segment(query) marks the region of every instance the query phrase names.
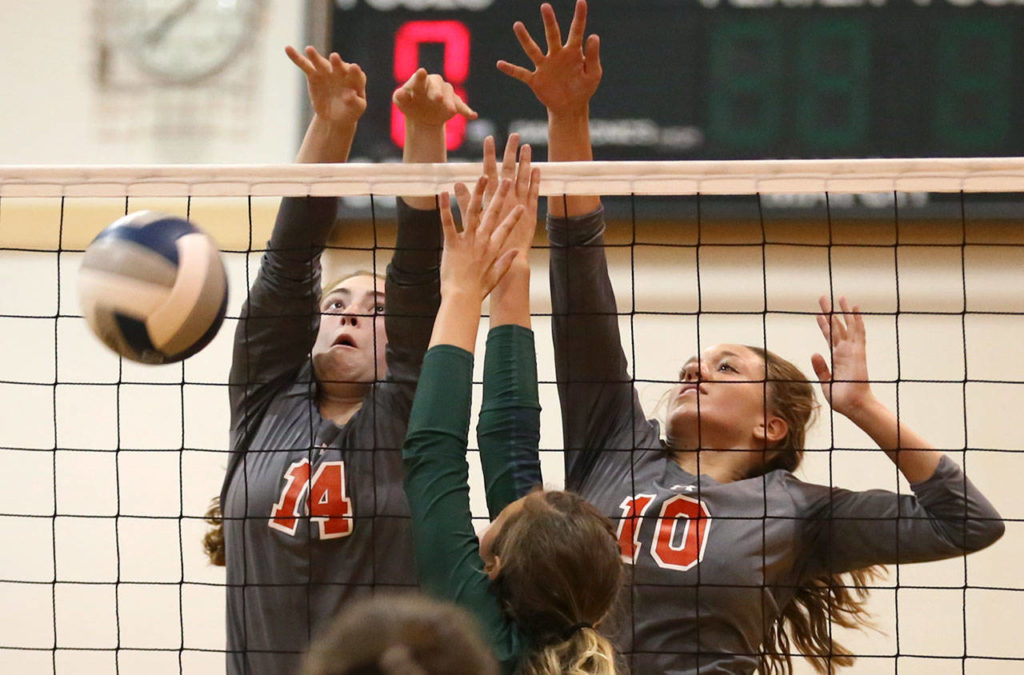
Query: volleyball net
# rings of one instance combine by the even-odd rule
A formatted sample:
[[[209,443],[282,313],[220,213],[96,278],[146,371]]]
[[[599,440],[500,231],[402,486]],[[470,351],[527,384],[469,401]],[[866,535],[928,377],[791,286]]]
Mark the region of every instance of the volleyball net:
[[[0,471],[7,478],[0,494],[0,617],[0,672],[218,672],[224,663],[224,570],[207,564],[201,545],[209,499],[219,493],[228,459],[228,372],[234,331],[282,196],[339,196],[339,221],[324,260],[326,270],[384,269],[394,249],[396,195],[432,194],[478,177],[479,164],[341,166],[0,167]],[[958,461],[1006,519],[1006,535],[995,546],[975,554],[929,564],[892,566],[872,591],[869,606],[879,629],[841,635],[869,672],[1017,673],[1024,662],[1018,627],[1024,624],[1024,586],[1015,564],[1024,550],[1024,525],[1016,478],[1024,473],[1024,433],[1018,420],[1024,396],[1024,159],[542,163],[542,195],[603,194],[609,219],[606,243],[625,353],[638,391],[650,417],[684,361],[710,344],[737,343],[765,346],[811,373],[809,355],[828,352],[815,322],[818,296],[847,297],[861,306],[867,328],[869,369],[874,390],[904,421]],[[224,254],[230,293],[228,317],[216,340],[181,364],[152,367],[121,360],[93,337],[79,311],[75,276],[85,247],[100,230],[124,214],[148,208],[185,216],[216,238]],[[824,408],[808,439],[801,479],[846,488],[909,491],[893,466],[854,425]],[[551,345],[546,236],[539,230],[533,253],[532,300],[542,402],[542,461],[546,483],[558,487],[563,479],[561,426]],[[474,464],[473,515],[486,520],[482,487]]]

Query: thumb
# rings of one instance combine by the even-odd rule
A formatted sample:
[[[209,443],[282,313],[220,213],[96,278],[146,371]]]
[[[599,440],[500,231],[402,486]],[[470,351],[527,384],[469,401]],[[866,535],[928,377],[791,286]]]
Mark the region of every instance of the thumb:
[[[509,271],[518,253],[517,249],[510,249],[506,251],[492,264],[488,280],[487,295],[491,292]]]
[[[818,353],[812,354],[811,361],[812,367],[820,383],[821,382],[831,382],[832,376],[829,368],[823,356]]]

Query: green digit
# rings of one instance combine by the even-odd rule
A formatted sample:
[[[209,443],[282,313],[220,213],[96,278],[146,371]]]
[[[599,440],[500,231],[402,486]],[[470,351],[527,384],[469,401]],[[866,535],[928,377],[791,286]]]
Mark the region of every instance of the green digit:
[[[869,100],[868,91],[871,56],[869,34],[863,21],[851,19],[830,19],[813,22],[802,33],[798,45],[800,94],[797,104],[798,135],[802,142],[824,154],[858,146],[865,140],[869,127]]]
[[[1013,41],[1008,22],[991,18],[969,17],[946,23],[942,28],[938,45],[937,72],[940,80],[936,97],[936,111],[932,123],[932,132],[937,146],[955,153],[970,154],[998,151],[1010,134],[1011,72],[1013,54]]]
[[[766,20],[750,19],[723,24],[712,33],[710,52],[710,80],[708,135],[714,142],[739,150],[754,151],[775,145],[778,141],[781,120],[782,40],[778,31]]]

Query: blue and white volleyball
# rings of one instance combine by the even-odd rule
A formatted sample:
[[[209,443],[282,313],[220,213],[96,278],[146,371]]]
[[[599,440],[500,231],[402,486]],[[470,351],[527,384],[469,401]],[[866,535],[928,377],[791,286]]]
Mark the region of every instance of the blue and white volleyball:
[[[141,211],[124,216],[99,233],[86,250],[79,275],[79,293],[82,312],[92,330],[108,347],[128,359],[149,364],[160,364],[180,361],[198,352],[212,340],[222,324],[227,304],[227,278],[219,250],[211,238],[187,220],[155,211]]]

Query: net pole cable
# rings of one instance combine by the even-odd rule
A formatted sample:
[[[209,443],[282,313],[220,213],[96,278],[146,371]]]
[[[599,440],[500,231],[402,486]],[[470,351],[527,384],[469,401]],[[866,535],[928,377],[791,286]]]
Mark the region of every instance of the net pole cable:
[[[606,203],[600,247],[607,262],[627,377],[641,407],[624,411],[630,455],[640,459],[645,418],[658,420],[665,438],[672,390],[686,360],[727,345],[753,345],[794,363],[811,382],[816,404],[796,480],[832,491],[819,506],[827,522],[818,536],[838,541],[819,562],[830,572],[834,559],[854,559],[873,542],[849,540],[850,531],[879,538],[913,529],[920,516],[903,509],[864,517],[842,516],[843,494],[879,491],[928,502],[931,483],[920,493],[852,420],[829,408],[811,367],[811,353],[835,358],[817,323],[822,295],[840,316],[840,297],[861,306],[871,390],[894,414],[965,470],[955,480],[962,494],[977,487],[999,512],[1006,534],[985,550],[951,555],[896,538],[897,561],[865,581],[876,630],[841,626],[832,595],[825,601],[825,633],[858,659],[850,672],[1014,673],[1024,664],[1024,647],[1013,637],[1024,616],[1017,561],[1024,552],[1024,516],[1014,484],[1024,472],[1024,436],[1017,421],[1024,397],[1024,157],[660,162],[539,162],[542,196],[601,195]],[[480,163],[0,167],[0,456],[0,470],[10,478],[0,502],[0,533],[8,541],[0,569],[0,672],[219,672],[225,660],[225,571],[207,564],[201,545],[210,498],[219,493],[229,459],[228,369],[242,305],[257,275],[280,197],[339,197],[338,221],[323,257],[323,284],[359,269],[383,275],[395,249],[394,196],[435,195],[479,178]],[[713,663],[722,644],[719,624],[696,609],[681,618],[641,616],[645,598],[676,597],[675,575],[686,575],[692,605],[720,602],[726,595],[767,617],[796,590],[791,577],[777,577],[779,527],[797,528],[805,517],[772,497],[772,477],[758,474],[749,512],[722,513],[718,483],[705,481],[703,454],[696,482],[660,512],[655,489],[639,463],[619,477],[622,494],[593,496],[614,523],[636,602],[626,629],[632,673],[657,672],[674,649],[649,650],[642,642],[660,619],[692,623],[694,643],[676,642],[690,665]],[[90,238],[119,216],[142,209],[168,210],[208,228],[221,245],[230,280],[227,320],[212,344],[180,364],[150,368],[119,359],[91,336],[76,301],[76,273]],[[563,410],[551,347],[561,310],[553,305],[555,225],[550,240],[541,226],[533,244],[531,298],[542,409],[540,464],[550,488],[571,480],[564,462]],[[730,578],[715,537],[749,530],[751,576]],[[584,245],[572,243],[557,282],[570,289],[581,278]],[[770,643],[791,655],[795,673],[816,672],[797,641]],[[471,460],[474,519],[486,524],[482,483]],[[334,582],[313,578],[301,592],[310,606]],[[392,591],[395,584],[372,571],[352,584]],[[939,196],[918,213],[908,193]],[[965,525],[949,547],[972,551]],[[766,653],[756,645],[736,652],[756,664]],[[964,524],[977,515],[962,506],[946,518]],[[376,571],[384,535],[365,554]],[[828,652],[818,660],[838,669],[843,654]],[[479,343],[474,387],[479,395],[483,349]],[[853,581],[837,572],[836,584],[853,594]],[[301,535],[314,551],[315,523]],[[323,430],[313,418],[304,422],[312,437]],[[772,374],[756,385],[771,396]],[[322,452],[311,443],[307,470]],[[791,195],[812,196],[795,209]],[[393,515],[370,520],[385,529]],[[372,501],[385,499],[374,480]]]

